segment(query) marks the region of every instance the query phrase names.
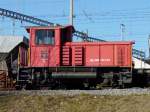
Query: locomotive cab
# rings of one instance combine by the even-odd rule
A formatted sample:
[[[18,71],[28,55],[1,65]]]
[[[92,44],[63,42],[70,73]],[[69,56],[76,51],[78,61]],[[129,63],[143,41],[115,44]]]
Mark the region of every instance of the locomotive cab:
[[[71,42],[72,40],[72,33],[74,30],[72,26],[68,26],[64,27],[60,26],[53,26],[51,27],[31,27],[27,28],[27,30],[30,35],[30,55],[29,66],[32,67],[55,67],[60,65],[60,58],[61,46],[67,42]]]

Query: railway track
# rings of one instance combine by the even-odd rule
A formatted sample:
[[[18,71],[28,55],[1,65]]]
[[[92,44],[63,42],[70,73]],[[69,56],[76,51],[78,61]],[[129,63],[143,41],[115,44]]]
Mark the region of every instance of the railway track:
[[[60,95],[65,96],[74,96],[84,94],[93,95],[97,96],[98,95],[105,95],[120,96],[136,94],[136,95],[149,94],[150,94],[150,89],[148,88],[149,89],[135,88],[132,88],[128,89],[112,89],[96,90],[33,90],[27,91],[29,90],[15,91],[0,91],[0,96],[4,96],[17,95],[34,95],[45,96],[47,95],[56,96]]]

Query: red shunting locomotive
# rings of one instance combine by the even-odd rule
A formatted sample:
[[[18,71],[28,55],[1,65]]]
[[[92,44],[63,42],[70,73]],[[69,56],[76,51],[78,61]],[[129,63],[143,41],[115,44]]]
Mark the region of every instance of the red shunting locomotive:
[[[28,27],[26,31],[30,34],[29,47],[28,51],[24,51],[24,54],[27,54],[27,56],[21,55],[18,61],[19,66],[17,78],[17,87],[20,88],[25,87],[28,89],[30,88],[35,89],[39,89],[43,87],[47,87],[51,89],[55,89],[59,87],[72,88],[80,87],[85,88],[95,88],[99,85],[108,85],[114,87],[124,87],[132,82],[132,46],[133,42],[128,41],[112,42],[73,42],[72,37],[74,30],[73,26],[65,26],[41,27],[37,26],[35,27]]]

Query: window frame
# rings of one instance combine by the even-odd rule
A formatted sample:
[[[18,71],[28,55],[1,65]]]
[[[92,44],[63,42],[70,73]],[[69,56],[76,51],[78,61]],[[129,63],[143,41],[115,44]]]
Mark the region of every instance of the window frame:
[[[35,35],[34,38],[35,36],[34,42],[36,46],[44,46],[42,45],[47,46],[54,46],[55,44],[55,30],[53,29],[36,29],[35,31]],[[50,31],[48,30],[53,31],[54,35],[53,33],[54,36],[53,39],[54,37],[53,44],[51,44],[41,43],[42,44],[37,43],[37,36],[36,35],[37,31],[41,31],[39,30],[46,30]]]

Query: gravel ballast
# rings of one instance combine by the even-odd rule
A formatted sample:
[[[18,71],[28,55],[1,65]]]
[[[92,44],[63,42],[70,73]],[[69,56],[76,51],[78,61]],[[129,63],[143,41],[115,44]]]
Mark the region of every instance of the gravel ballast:
[[[32,90],[28,91],[30,90],[14,91],[0,91],[0,96],[7,95],[58,95],[69,96],[73,96],[82,94],[97,95],[110,95],[117,96],[126,95],[130,95],[134,94],[139,95],[146,94],[150,94],[150,89],[143,89],[139,88],[136,88],[132,89],[112,89],[96,90]]]

